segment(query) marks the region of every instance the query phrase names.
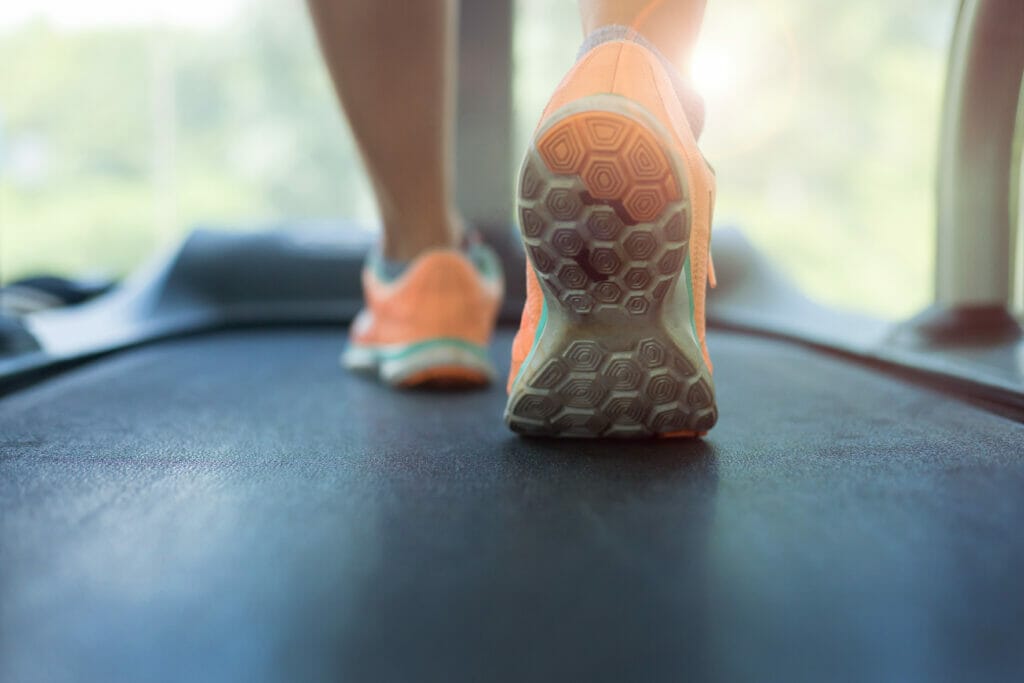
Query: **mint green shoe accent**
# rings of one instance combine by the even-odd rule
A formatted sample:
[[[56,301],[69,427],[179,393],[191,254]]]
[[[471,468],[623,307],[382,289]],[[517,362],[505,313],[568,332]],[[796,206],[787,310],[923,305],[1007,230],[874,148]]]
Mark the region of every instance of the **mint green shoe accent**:
[[[350,344],[345,347],[341,357],[341,364],[351,370],[375,373],[383,382],[396,386],[405,386],[406,380],[420,373],[438,368],[456,368],[472,372],[479,376],[479,382],[469,380],[468,384],[489,383],[495,379],[495,371],[485,347],[457,338],[435,338],[407,345],[379,346],[365,346]],[[453,380],[460,383],[465,381],[463,377],[457,377]]]
[[[494,250],[482,243],[477,243],[469,245],[465,252],[467,258],[471,261],[478,271],[484,278],[493,282],[503,280],[503,271],[498,257]]]
[[[492,282],[501,282],[503,278],[503,273],[498,255],[490,247],[481,243],[475,243],[460,252],[474,267],[483,278]],[[389,274],[385,267],[386,260],[377,248],[373,248],[368,255],[365,264],[365,268],[371,271],[378,280],[385,283],[392,283],[401,278],[415,262],[415,260],[406,262],[401,272],[397,274]]]
[[[389,274],[384,267],[385,259],[377,247],[371,249],[366,259],[364,267],[368,270],[373,273],[374,277],[381,282],[389,284],[398,280],[408,268],[411,262],[406,263],[401,273],[396,274]]]
[[[689,318],[694,340],[699,340],[695,318],[695,302],[692,284],[692,279],[691,262],[688,254],[684,263],[683,274],[685,281],[689,305]]]
[[[547,302],[545,298],[542,304],[542,309],[541,316],[539,320],[532,345],[527,357],[521,365],[513,382],[512,386],[515,387],[523,373],[524,369],[529,365],[535,354],[539,345],[539,341],[547,322],[548,312]]]
[[[437,338],[410,344],[398,349],[379,348],[375,350],[379,358],[386,360],[400,360],[409,356],[429,349],[441,347],[458,348],[472,353],[486,360],[488,356],[485,348],[458,338]]]

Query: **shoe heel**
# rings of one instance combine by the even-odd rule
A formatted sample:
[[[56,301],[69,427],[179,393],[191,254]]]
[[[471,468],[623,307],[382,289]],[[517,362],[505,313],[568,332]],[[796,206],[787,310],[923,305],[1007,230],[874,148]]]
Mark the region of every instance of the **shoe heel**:
[[[526,156],[520,177],[518,203],[520,227],[529,256],[539,280],[562,307],[575,315],[619,318],[648,316],[656,312],[680,274],[687,254],[691,212],[682,171],[646,124],[623,112],[592,110],[560,116],[537,135]]]

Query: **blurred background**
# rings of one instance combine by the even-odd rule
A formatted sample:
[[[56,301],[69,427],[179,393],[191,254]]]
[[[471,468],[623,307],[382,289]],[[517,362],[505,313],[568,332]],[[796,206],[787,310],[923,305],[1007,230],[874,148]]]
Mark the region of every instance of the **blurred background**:
[[[304,3],[293,0],[90,0],[38,0],[0,5],[0,283],[42,272],[73,276],[121,276],[198,224],[249,228],[277,220],[348,218],[372,231],[376,221],[373,199],[317,51]],[[907,317],[932,301],[934,191],[941,102],[947,51],[957,5],[956,0],[867,0],[857,3],[825,3],[815,0],[710,0],[693,76],[707,99],[708,121],[702,146],[720,178],[716,224],[738,226],[812,297],[827,304],[889,318]],[[553,88],[572,63],[581,38],[574,0],[516,0],[514,95],[517,147],[523,146]]]

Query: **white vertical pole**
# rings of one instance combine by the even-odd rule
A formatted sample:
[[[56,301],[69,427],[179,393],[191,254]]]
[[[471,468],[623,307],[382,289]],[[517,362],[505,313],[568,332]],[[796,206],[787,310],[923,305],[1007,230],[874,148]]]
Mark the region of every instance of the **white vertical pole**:
[[[986,307],[1008,307],[1011,300],[1011,232],[1015,228],[1011,214],[1011,193],[1016,191],[1011,180],[1013,139],[1024,68],[1024,3],[1019,0],[963,0],[951,49],[940,152],[937,205],[936,297],[943,308]]]

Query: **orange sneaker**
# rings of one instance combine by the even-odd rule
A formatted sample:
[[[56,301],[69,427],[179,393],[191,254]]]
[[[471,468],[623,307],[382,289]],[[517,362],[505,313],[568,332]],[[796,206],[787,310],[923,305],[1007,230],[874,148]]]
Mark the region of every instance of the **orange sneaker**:
[[[668,72],[656,54],[636,41],[616,40],[599,44],[582,57],[563,80],[545,110],[523,162],[518,189],[518,219],[528,255],[527,294],[520,330],[514,342],[505,419],[510,428],[522,434],[595,437],[696,436],[705,434],[718,420],[711,364],[705,345],[705,284],[711,275],[709,260],[710,224],[715,191],[714,174],[700,152]]]
[[[351,326],[349,342],[342,355],[342,364],[349,369],[376,372],[381,380],[393,386],[412,387],[423,385],[483,385],[493,380],[495,373],[487,353],[502,296],[503,282],[497,258],[486,246],[474,245],[465,252],[452,249],[434,250],[424,253],[411,263],[402,275],[391,281],[383,276],[376,257],[372,257],[362,273],[365,306]]]

